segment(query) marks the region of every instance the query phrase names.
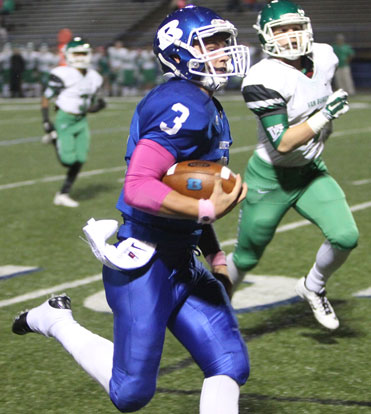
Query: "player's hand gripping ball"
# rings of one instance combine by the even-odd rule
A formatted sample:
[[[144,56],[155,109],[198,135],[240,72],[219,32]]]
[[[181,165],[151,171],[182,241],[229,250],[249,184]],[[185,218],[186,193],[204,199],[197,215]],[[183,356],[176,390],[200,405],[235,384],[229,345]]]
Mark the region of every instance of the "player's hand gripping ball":
[[[213,190],[215,179],[215,174],[219,173],[222,179],[222,187],[224,192],[229,193],[231,192],[235,184],[235,174],[227,167],[215,162],[200,160],[192,160],[177,163],[170,167],[169,169],[162,179],[164,183],[176,191],[187,196],[198,199],[208,199],[210,196]]]

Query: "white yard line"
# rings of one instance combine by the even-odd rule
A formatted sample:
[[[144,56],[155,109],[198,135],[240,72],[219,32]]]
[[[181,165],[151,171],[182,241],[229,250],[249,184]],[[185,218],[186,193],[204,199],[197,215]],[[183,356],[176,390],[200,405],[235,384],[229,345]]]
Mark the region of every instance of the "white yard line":
[[[67,289],[78,287],[88,284],[92,283],[101,279],[101,273],[96,275],[92,276],[82,279],[73,281],[74,282],[68,282],[48,288],[38,290],[30,292],[26,294],[18,296],[13,298],[0,301],[0,308],[18,303],[24,302],[29,300],[38,298],[43,296],[60,293]]]
[[[19,138],[0,141],[0,146],[10,146],[28,143],[40,142],[41,140],[42,133],[40,133],[40,136],[34,137],[23,137]],[[342,137],[350,135],[353,136],[357,134],[366,133],[371,132],[371,127],[367,127],[365,128],[354,129],[350,130],[336,131],[330,137],[334,138]],[[115,128],[111,128],[99,129],[92,130],[92,135],[102,135],[112,133],[125,131],[129,131],[129,127],[119,127]],[[236,117],[229,117],[229,121],[240,121],[252,118],[248,117],[234,116]],[[231,153],[238,151],[238,148],[231,147]],[[239,148],[245,148],[244,146]],[[249,148],[253,146],[249,146]]]
[[[369,184],[371,183],[371,179],[362,179],[364,180],[360,180],[352,181],[351,184],[356,186]]]
[[[42,182],[58,181],[64,178],[64,176],[57,176],[53,177],[31,180],[23,181],[19,182],[0,185],[0,190],[20,187],[27,186]],[[4,141],[0,141],[0,146],[5,145],[15,145],[19,143],[30,142],[40,141],[40,137],[31,137],[27,138],[23,138],[16,140]],[[108,169],[94,170],[86,172],[82,172],[79,176],[86,177],[92,175],[103,174],[107,172],[118,171],[124,167],[114,167]],[[232,154],[251,151],[255,148],[255,145],[232,147],[230,151],[231,155]],[[101,134],[124,131],[129,130],[126,128],[113,128],[109,129],[96,130],[92,134]],[[355,181],[351,184],[357,185],[368,184],[371,180],[361,180],[359,181]],[[340,137],[348,134],[347,131],[334,132],[333,136]],[[351,131],[355,133],[366,132],[371,132],[371,127],[358,130]]]
[[[51,176],[38,179],[23,181],[19,182],[0,185],[0,191],[3,190],[33,185],[38,183],[42,183],[59,181],[65,179],[65,175],[60,175],[56,176]],[[125,171],[127,167],[121,166],[119,167],[115,167],[104,169],[100,169],[83,172],[80,173],[79,176],[81,178],[113,172]]]
[[[0,141],[0,146],[10,146],[27,143],[35,143],[33,142],[41,143],[41,136],[43,135],[41,132],[40,136],[30,137],[21,138],[2,141]],[[98,129],[92,130],[91,134],[94,135],[103,135],[113,133],[121,132],[125,132],[129,131],[129,127],[115,127],[117,128],[112,128]]]

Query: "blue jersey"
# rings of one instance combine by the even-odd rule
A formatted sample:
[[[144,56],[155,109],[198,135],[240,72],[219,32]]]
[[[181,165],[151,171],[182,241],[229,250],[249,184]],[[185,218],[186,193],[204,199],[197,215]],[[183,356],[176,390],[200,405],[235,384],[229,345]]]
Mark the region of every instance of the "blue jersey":
[[[211,98],[197,86],[191,82],[179,79],[173,79],[152,90],[138,105],[132,120],[125,159],[128,166],[133,152],[139,140],[143,138],[153,140],[168,150],[174,157],[177,162],[194,159],[202,159],[227,164],[229,160],[229,148],[232,142],[229,125],[222,107],[215,98]],[[124,188],[117,203],[117,207],[122,213],[125,222],[120,228],[118,234],[119,238],[133,237],[141,240],[164,245],[181,246],[197,245],[198,238],[201,232],[201,225],[193,220],[170,219],[147,214],[124,203]]]

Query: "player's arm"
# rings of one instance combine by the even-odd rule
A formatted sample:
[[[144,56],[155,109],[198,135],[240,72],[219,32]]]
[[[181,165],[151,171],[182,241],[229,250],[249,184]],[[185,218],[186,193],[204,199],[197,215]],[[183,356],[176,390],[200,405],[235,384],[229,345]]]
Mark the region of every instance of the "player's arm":
[[[63,88],[64,88],[64,84],[62,80],[57,76],[53,74],[50,74],[47,86],[42,96],[41,101],[41,105],[42,121],[44,130],[47,134],[51,133],[55,131],[54,124],[50,121],[49,114],[49,109],[50,101],[54,96],[58,95]]]
[[[228,273],[226,261],[226,257],[224,252],[221,248],[216,235],[214,228],[212,224],[208,224],[203,226],[202,233],[198,245],[201,251],[210,267],[211,271],[216,279],[222,282],[224,286],[229,297],[231,298],[232,294],[232,282],[230,278]]]
[[[103,96],[103,90],[101,89],[93,96],[92,101],[90,107],[88,108],[88,112],[91,113],[95,113],[100,111],[105,108],[106,108],[107,104],[106,101]]]
[[[183,219],[192,219],[204,223],[209,220],[211,222],[225,214],[246,196],[247,189],[246,185],[242,184],[241,177],[237,174],[235,186],[230,194],[223,192],[221,177],[216,177],[214,189],[209,200],[198,200],[181,194],[164,184],[161,180],[166,172],[175,162],[174,156],[162,146],[154,141],[146,139],[141,139],[133,152],[125,179],[124,190],[125,202],[133,207],[155,215]]]
[[[280,115],[268,115],[261,118],[261,122],[268,137],[269,137],[270,141],[277,151],[281,153],[288,153],[310,141],[316,134],[310,127],[307,122],[290,127],[288,120],[287,113]]]
[[[42,96],[41,101],[41,108],[42,120],[44,131],[48,134],[54,131],[55,131],[55,129],[54,124],[50,121],[49,114],[49,99],[44,96]]]
[[[306,121],[300,124],[290,127],[288,119],[286,101],[277,91],[267,88],[263,85],[248,85],[242,89],[242,92],[248,107],[258,116],[265,131],[271,143],[275,149],[281,153],[288,153],[305,144],[313,138],[334,119],[347,112],[349,107],[347,100],[347,94],[342,90],[338,90],[329,97],[323,109],[312,116]]]

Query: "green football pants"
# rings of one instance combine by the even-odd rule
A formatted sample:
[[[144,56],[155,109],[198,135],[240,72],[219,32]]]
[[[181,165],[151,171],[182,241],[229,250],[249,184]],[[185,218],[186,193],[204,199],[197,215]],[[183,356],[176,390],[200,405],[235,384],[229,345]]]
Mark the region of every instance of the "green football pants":
[[[82,164],[86,161],[90,145],[90,132],[89,130],[86,116],[82,115],[75,115],[67,113],[59,109],[56,116],[55,125],[58,137],[57,140],[57,150],[60,161],[64,165],[69,166],[77,162]]]
[[[341,249],[351,249],[356,247],[359,235],[357,227],[342,190],[335,180],[328,174],[326,166],[322,160],[317,160],[304,167],[295,167],[291,168],[275,167],[266,163],[254,154],[248,163],[244,179],[248,186],[247,198],[242,203],[240,214],[237,245],[233,257],[236,266],[241,270],[247,271],[256,266],[266,247],[273,237],[279,223],[287,211],[292,207],[301,215],[319,227],[327,240],[335,247]]]

